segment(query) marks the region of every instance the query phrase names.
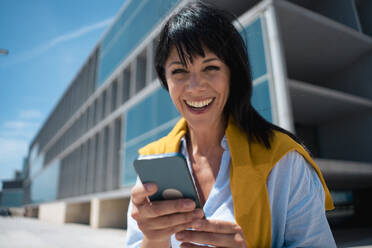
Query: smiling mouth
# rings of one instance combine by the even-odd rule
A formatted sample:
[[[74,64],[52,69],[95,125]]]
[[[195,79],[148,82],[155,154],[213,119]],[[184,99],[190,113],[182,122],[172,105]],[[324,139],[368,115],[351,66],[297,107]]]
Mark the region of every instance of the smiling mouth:
[[[215,99],[216,98],[211,98],[206,100],[200,101],[189,101],[185,100],[183,101],[187,104],[186,105],[194,109],[202,109],[208,107]]]

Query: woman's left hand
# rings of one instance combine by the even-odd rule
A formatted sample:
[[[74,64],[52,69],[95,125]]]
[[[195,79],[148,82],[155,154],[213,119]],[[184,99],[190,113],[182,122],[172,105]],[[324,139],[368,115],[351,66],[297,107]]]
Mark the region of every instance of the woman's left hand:
[[[216,246],[217,247],[246,248],[246,242],[243,233],[242,228],[236,223],[219,220],[210,220],[204,219],[195,221],[192,225],[193,230],[187,230],[180,232],[176,233],[176,239],[184,243],[180,246],[183,248],[206,247],[190,243],[191,242],[200,244]]]

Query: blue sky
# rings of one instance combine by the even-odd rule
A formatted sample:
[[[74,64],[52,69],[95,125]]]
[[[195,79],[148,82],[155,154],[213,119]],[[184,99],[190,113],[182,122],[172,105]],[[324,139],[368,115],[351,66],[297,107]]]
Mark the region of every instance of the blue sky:
[[[8,56],[0,55],[0,180],[13,178],[15,169],[21,169],[23,157],[28,154],[28,146],[46,119],[69,84],[76,75],[82,65],[93,50],[101,37],[118,13],[125,0],[0,0],[0,48],[9,49]]]

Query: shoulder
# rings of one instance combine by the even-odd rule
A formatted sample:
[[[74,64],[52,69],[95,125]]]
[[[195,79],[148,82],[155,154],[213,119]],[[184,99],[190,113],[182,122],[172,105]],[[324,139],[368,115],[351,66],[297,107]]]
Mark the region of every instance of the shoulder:
[[[253,161],[256,161],[257,164],[267,164],[266,169],[269,173],[276,165],[276,164],[288,154],[293,151],[297,151],[297,152],[305,157],[307,161],[311,160],[310,156],[301,144],[298,143],[288,135],[285,133],[275,130],[271,138],[270,143],[270,148],[265,148],[264,144],[258,143],[251,143],[251,156]]]
[[[273,170],[285,172],[295,175],[301,175],[305,174],[314,173],[317,175],[315,170],[311,164],[306,160],[302,154],[295,150],[291,151],[290,151],[283,156],[276,164]]]
[[[275,130],[274,129],[273,134],[271,141],[271,150],[274,151],[279,152],[283,152],[286,154],[288,150],[292,150],[300,148],[303,148],[303,146],[297,142],[287,134],[283,132]]]
[[[300,192],[299,196],[305,193],[318,193],[315,195],[321,196],[321,198],[324,198],[324,192],[322,184],[320,179],[315,169],[301,154],[296,151],[291,151],[282,157],[276,164],[269,175],[267,183],[269,187],[269,185],[281,188],[285,188],[289,190],[289,195],[293,196]],[[271,182],[275,180],[275,185]]]
[[[138,150],[139,154],[143,156],[150,155],[165,153],[161,151],[163,151],[165,150],[165,146],[167,142],[166,143],[167,136],[165,136],[155,141],[150,143],[143,147]]]

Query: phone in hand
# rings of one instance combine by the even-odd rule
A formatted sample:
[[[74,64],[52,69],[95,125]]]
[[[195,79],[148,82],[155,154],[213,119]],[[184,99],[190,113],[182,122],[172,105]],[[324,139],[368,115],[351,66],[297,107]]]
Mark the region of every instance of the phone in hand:
[[[157,184],[158,190],[155,194],[149,197],[151,201],[176,199],[181,198],[188,198],[194,200],[197,208],[200,208],[199,196],[185,158],[181,153],[173,153],[169,154],[165,154],[142,156],[134,161],[134,167],[140,179],[143,184],[151,182]]]

